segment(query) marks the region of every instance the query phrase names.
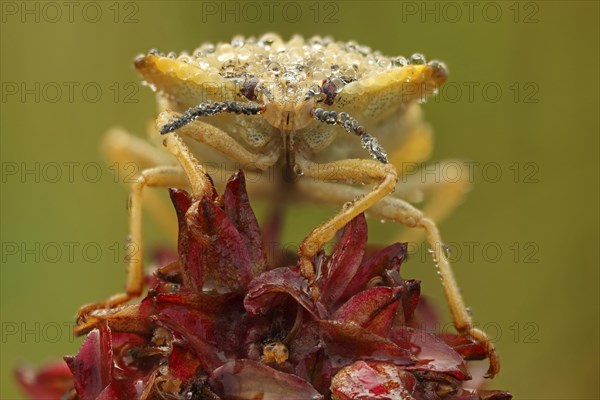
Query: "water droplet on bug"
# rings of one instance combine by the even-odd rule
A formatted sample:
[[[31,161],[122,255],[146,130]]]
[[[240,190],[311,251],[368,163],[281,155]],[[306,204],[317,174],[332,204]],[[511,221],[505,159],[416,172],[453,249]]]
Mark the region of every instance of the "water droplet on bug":
[[[328,77],[322,71],[318,70],[313,72],[312,77],[313,80],[319,83],[319,87],[321,83],[321,82],[325,80]]]
[[[182,54],[176,59],[179,61],[186,63],[190,63],[192,62],[192,58],[187,54]]]
[[[390,68],[392,64],[390,59],[388,58],[381,58],[377,61],[377,65],[382,68],[385,69],[386,69]]]
[[[244,36],[238,35],[232,39],[231,44],[234,48],[240,48],[244,46],[245,42]]]
[[[392,64],[397,67],[404,67],[408,65],[409,63],[409,62],[406,58],[402,56],[399,56],[392,59]]]
[[[198,64],[199,67],[204,70],[209,70],[207,69],[211,66],[210,65],[206,60],[203,59],[199,61]]]
[[[249,49],[245,48],[238,50],[237,58],[242,61],[245,61],[249,59],[251,55],[251,51]]]
[[[268,65],[267,70],[276,75],[278,75],[281,71],[281,66],[276,62],[272,62]]]
[[[415,65],[419,65],[427,63],[424,55],[419,53],[416,53],[412,55],[410,59],[411,64]]]
[[[336,92],[339,93],[340,93],[345,85],[344,81],[340,78],[333,78],[331,81],[336,88]]]

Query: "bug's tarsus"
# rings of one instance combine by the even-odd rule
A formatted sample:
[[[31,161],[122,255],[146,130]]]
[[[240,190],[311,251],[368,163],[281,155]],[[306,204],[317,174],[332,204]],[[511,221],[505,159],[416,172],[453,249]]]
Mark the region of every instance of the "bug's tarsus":
[[[357,120],[345,112],[328,111],[322,108],[317,108],[312,111],[313,118],[318,121],[331,125],[338,125],[344,128],[348,132],[356,135],[361,138],[361,144],[370,154],[373,158],[385,164],[388,164],[387,154],[376,138],[372,136],[367,132],[365,127],[359,124]]]
[[[199,117],[211,116],[217,114],[225,112],[248,115],[256,115],[264,111],[264,106],[257,103],[251,102],[226,101],[224,102],[204,102],[187,110],[178,118],[166,124],[160,128],[160,133],[165,134],[170,133],[190,123]]]

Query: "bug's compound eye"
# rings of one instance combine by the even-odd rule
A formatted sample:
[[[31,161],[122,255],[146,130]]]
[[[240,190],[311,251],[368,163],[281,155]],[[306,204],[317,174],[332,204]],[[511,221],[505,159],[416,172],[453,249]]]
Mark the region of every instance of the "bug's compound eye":
[[[332,79],[327,79],[323,82],[322,87],[322,91],[325,96],[324,103],[328,105],[332,105],[334,99],[337,95],[344,87],[345,83],[342,79],[338,78],[334,78]]]
[[[240,90],[241,94],[251,101],[256,99],[257,86],[259,82],[259,81],[256,77],[252,77],[245,80]]]

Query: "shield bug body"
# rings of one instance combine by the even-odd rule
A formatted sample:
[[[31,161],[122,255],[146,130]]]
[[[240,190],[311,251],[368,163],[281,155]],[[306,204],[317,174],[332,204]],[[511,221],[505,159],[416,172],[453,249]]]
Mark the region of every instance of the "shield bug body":
[[[267,34],[259,39],[236,37],[230,43],[204,44],[191,54],[162,54],[152,51],[135,59],[134,65],[149,86],[157,92],[161,111],[151,135],[163,138],[163,145],[179,161],[179,165],[170,164],[153,149],[143,150],[140,141],[114,131],[106,143],[110,151],[128,158],[134,157],[146,168],[133,185],[130,204],[130,222],[131,240],[141,255],[141,210],[143,189],[147,186],[189,187],[197,198],[207,192],[209,183],[202,162],[232,159],[247,171],[279,170],[296,175],[292,182],[282,179],[284,186],[271,182],[256,182],[262,193],[280,193],[343,206],[337,214],[311,231],[299,246],[299,265],[304,276],[310,281],[314,280],[315,270],[313,261],[317,251],[354,217],[365,211],[380,218],[419,228],[424,231],[443,285],[457,331],[485,343],[490,361],[489,377],[498,372],[499,363],[493,346],[483,332],[473,327],[443,247],[435,222],[447,214],[461,198],[466,186],[464,180],[445,183],[409,180],[399,183],[395,165],[420,162],[428,157],[431,149],[431,131],[422,118],[419,103],[434,93],[447,77],[445,66],[437,61],[427,62],[422,55],[390,58],[354,42],[337,42],[329,38],[314,37],[307,40],[295,35],[286,43],[276,34]],[[131,258],[126,293],[112,298],[103,306],[115,307],[142,292],[142,264],[139,256]],[[432,194],[423,213],[408,202],[423,194]],[[375,184],[370,190],[361,184]]]

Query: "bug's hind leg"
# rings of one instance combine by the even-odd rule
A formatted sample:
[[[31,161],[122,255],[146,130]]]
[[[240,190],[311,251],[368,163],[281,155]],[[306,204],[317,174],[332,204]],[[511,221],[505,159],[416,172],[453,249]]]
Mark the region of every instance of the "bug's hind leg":
[[[455,327],[460,334],[469,335],[479,341],[485,348],[490,364],[487,376],[492,377],[498,373],[500,368],[499,359],[494,346],[484,332],[473,327],[472,319],[466,308],[449,262],[443,250],[443,244],[436,224],[419,210],[404,200],[390,196],[388,196],[371,205],[368,212],[376,217],[398,222],[410,228],[420,228],[424,230],[427,241],[432,250],[432,255],[441,280],[442,284],[449,306]],[[341,184],[322,182],[306,179],[298,181],[299,189],[307,196],[317,201],[339,205],[358,198],[364,198],[372,193],[360,188]]]
[[[144,188],[149,187],[186,187],[191,186],[193,196],[198,198],[212,190],[212,185],[202,165],[198,162],[178,135],[167,135],[163,142],[167,150],[177,158],[181,166],[159,166],[144,170],[132,186],[129,202],[129,217],[130,233],[128,261],[128,275],[125,293],[115,295],[104,302],[83,306],[78,313],[78,326],[74,331],[79,332],[86,332],[95,323],[94,319],[87,321],[89,313],[94,310],[118,307],[133,298],[139,297],[143,289],[143,273],[142,204]]]
[[[461,204],[470,188],[470,178],[463,162],[456,160],[446,160],[441,162],[424,166],[420,169],[412,170],[407,174],[401,175],[393,196],[404,199],[413,203],[422,203],[422,213],[437,224],[447,218],[456,207]],[[401,233],[396,240],[415,242],[422,240],[424,231],[420,230],[410,230]]]
[[[115,308],[140,295],[143,289],[143,262],[142,213],[143,196],[145,187],[186,187],[188,182],[180,167],[176,166],[159,166],[143,170],[132,186],[129,201],[129,223],[130,235],[127,247],[127,255],[128,269],[125,292],[111,297],[103,302],[83,306],[78,313],[78,323],[84,323],[89,313],[95,309]]]
[[[178,167],[176,159],[162,148],[152,145],[148,141],[127,132],[123,128],[116,127],[109,130],[105,135],[101,144],[101,151],[105,159],[114,172],[116,180],[131,187],[136,181],[141,171],[155,167],[173,165]],[[161,194],[154,191],[145,191],[143,197],[144,207],[170,237],[176,238],[178,227],[177,221],[173,214],[171,205]]]

